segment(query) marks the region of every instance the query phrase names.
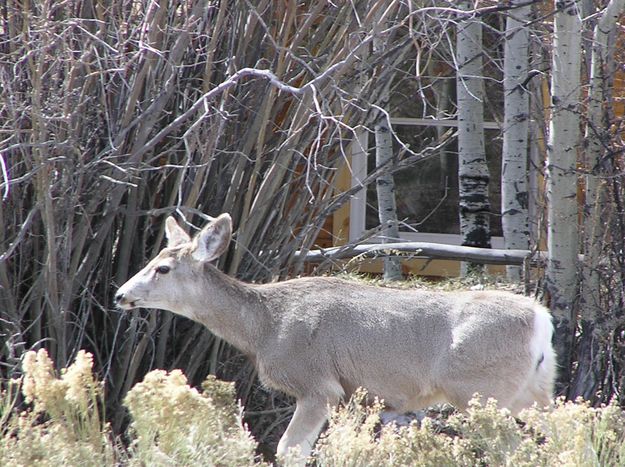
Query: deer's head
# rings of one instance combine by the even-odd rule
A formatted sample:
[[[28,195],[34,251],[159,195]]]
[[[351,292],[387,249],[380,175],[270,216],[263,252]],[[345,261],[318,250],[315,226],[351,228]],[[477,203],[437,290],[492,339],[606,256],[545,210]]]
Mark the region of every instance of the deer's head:
[[[120,308],[127,310],[138,308],[155,308],[172,311],[179,314],[186,315],[183,304],[188,302],[191,297],[200,295],[196,289],[202,286],[202,282],[197,280],[198,275],[203,273],[205,263],[213,261],[226,251],[232,235],[232,220],[228,214],[221,214],[199,232],[193,239],[181,228],[173,217],[167,217],[165,231],[168,242],[167,246],[139,272],[120,287],[115,296],[117,304]]]

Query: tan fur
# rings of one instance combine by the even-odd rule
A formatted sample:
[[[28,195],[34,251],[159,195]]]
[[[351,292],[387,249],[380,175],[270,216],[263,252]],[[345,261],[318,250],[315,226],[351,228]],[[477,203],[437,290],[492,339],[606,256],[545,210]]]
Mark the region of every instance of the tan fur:
[[[198,321],[255,360],[262,383],[297,398],[296,412],[278,447],[278,454],[285,454],[290,447],[300,446],[303,458],[308,455],[326,419],[328,404],[332,405],[347,397],[358,387],[363,387],[397,411],[416,410],[438,402],[448,402],[463,410],[475,393],[497,399],[499,404],[515,412],[536,402],[545,406],[551,399],[555,369],[555,358],[551,342],[551,321],[546,309],[527,297],[497,291],[445,292],[381,288],[335,278],[304,278],[263,285],[246,284],[224,275],[208,262],[224,252],[229,242],[232,230],[230,216],[222,214],[191,240],[171,217],[167,221],[168,246],[141,271],[120,288],[116,297],[121,308],[146,307],[168,310]],[[171,269],[163,274],[156,271],[160,265]]]

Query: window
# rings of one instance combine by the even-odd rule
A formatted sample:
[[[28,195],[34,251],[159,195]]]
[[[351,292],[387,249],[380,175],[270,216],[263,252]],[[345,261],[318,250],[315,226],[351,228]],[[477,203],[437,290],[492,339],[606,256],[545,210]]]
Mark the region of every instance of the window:
[[[457,143],[453,139],[438,153],[395,173],[396,195],[400,234],[400,241],[420,241],[453,244],[461,244],[458,207],[458,170]],[[499,125],[492,122],[485,122],[486,155],[491,177],[490,187],[492,247],[503,247],[500,217],[501,138]],[[391,120],[394,131],[403,142],[417,153],[437,140],[437,127],[456,127],[456,122],[452,120],[435,120],[411,118],[396,118]],[[378,225],[376,189],[374,182],[353,197],[350,208],[350,240],[357,240],[365,231]],[[375,167],[375,153],[367,149],[374,147],[373,136],[363,132],[353,146],[352,157],[352,186],[358,186],[369,170]],[[380,242],[380,238],[373,237],[370,242]],[[398,145],[396,153],[400,150]]]

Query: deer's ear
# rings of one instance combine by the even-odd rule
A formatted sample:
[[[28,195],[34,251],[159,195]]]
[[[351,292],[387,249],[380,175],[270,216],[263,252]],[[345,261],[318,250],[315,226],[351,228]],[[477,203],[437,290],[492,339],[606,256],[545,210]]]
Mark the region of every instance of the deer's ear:
[[[204,262],[208,262],[217,258],[227,250],[232,234],[232,221],[229,214],[225,213],[216,218],[200,232],[196,236],[193,241],[192,255],[195,260]]]
[[[168,247],[174,247],[179,245],[190,241],[189,235],[181,228],[173,217],[169,216],[166,220],[165,228],[165,232],[168,243]]]

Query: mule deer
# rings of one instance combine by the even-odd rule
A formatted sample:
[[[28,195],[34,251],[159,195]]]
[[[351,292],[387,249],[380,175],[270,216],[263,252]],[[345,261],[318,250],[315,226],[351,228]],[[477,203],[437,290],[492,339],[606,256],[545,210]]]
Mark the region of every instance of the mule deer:
[[[225,252],[231,239],[232,223],[229,214],[222,214],[191,239],[171,216],[166,221],[167,246],[143,269],[122,286],[116,294],[117,304],[124,309],[143,307],[168,310],[195,320],[248,355],[255,362],[260,379],[265,385],[296,397],[296,411],[278,445],[278,455],[284,455],[290,447],[300,446],[302,459],[308,456],[326,420],[328,404],[334,405],[360,387],[383,400],[388,407],[397,411],[417,410],[438,402],[448,402],[463,410],[475,393],[494,398],[514,413],[533,404],[548,405],[551,399],[555,370],[555,357],[551,342],[552,326],[549,311],[529,298],[501,291],[443,292],[382,288],[329,277],[302,278],[262,285],[246,284],[227,276],[209,263]]]

